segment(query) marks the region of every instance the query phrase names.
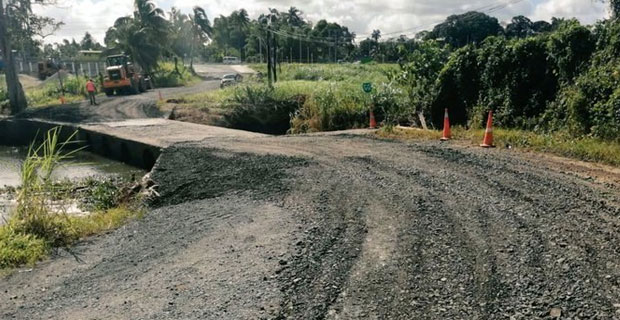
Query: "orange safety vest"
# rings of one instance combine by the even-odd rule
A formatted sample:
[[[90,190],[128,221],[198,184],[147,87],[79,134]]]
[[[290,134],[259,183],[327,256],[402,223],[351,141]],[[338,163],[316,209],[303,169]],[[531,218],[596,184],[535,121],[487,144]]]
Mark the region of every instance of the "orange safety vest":
[[[94,92],[95,90],[95,86],[93,82],[92,81],[88,81],[86,84],[86,88],[88,92]]]

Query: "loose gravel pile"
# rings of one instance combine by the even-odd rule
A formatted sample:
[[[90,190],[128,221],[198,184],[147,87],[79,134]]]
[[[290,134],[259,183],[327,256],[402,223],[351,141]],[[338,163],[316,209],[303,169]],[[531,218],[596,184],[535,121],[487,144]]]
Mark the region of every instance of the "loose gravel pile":
[[[252,139],[216,139],[166,149],[151,175],[162,197],[151,202],[154,209],[143,219],[113,232],[90,239],[73,250],[73,256],[65,253],[26,272],[16,272],[2,280],[0,287],[0,318],[39,319],[441,319],[620,319],[620,190],[615,186],[555,169],[547,160],[527,158],[513,151],[470,148],[432,142],[406,143],[354,136],[295,136]]]

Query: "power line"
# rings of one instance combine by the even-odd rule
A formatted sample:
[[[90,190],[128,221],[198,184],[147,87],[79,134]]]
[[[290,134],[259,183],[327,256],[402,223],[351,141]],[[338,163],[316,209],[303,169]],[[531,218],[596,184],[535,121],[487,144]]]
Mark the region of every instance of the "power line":
[[[259,25],[262,30],[276,34],[282,37],[303,41],[307,43],[323,44],[326,45],[335,46],[339,43],[346,43],[344,41],[367,37],[371,36],[373,34],[358,34],[344,35],[337,37],[331,37],[331,33],[328,37],[312,36],[314,35],[293,33],[285,30],[275,30]],[[487,14],[499,11],[509,6],[525,1],[526,0],[510,0],[506,2],[496,2],[462,12],[461,14],[472,11],[480,12]],[[382,34],[382,36],[397,35],[408,35],[444,22],[446,19],[441,19],[430,23],[424,24],[401,30]],[[71,31],[85,30],[81,28],[71,27],[61,29]],[[84,32],[95,30],[99,31],[108,30],[109,28],[100,27],[87,30]],[[468,19],[468,17],[460,18],[459,21],[463,21]]]
[[[263,28],[263,30],[279,35],[283,37],[290,38],[297,40],[301,40],[306,42],[324,44],[332,46],[336,46],[337,40],[331,36],[323,38],[319,38],[309,35],[290,33],[283,30],[268,30]],[[487,14],[499,11],[509,6],[525,1],[526,0],[510,0],[504,3],[494,3],[490,4],[463,12],[461,14],[472,11],[480,12]],[[444,19],[429,23],[394,32],[385,33],[382,35],[408,34],[431,27],[444,22],[446,20]],[[358,35],[353,36],[343,36],[338,38],[345,40],[353,40],[357,38],[371,35],[372,34]],[[460,21],[465,21],[474,18],[472,17],[465,17],[458,20]],[[329,40],[333,39],[333,41]]]
[[[481,12],[486,14],[495,12],[505,8],[511,5],[517,4],[526,0],[511,0],[507,2],[502,4],[492,4],[486,5],[482,7],[466,11],[461,13],[462,14],[468,12],[474,11]],[[383,35],[390,35],[407,33],[409,34],[413,31],[417,31],[423,29],[439,24],[445,21],[445,17],[444,19],[429,23],[398,31],[391,32],[382,34]],[[365,34],[363,35],[357,35],[357,37],[367,37],[373,34]],[[466,17],[461,19],[461,21],[467,19]]]

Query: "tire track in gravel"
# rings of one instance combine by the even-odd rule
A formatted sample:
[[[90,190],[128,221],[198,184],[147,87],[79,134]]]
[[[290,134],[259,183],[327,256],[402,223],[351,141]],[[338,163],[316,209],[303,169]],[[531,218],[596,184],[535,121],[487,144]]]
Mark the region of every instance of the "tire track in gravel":
[[[562,308],[562,318],[614,319],[620,298],[620,238],[620,193],[551,169],[546,163],[504,151],[467,148],[432,142],[405,143],[350,136],[296,136],[253,139],[217,139],[171,148],[166,163],[154,172],[164,184],[155,222],[133,224],[129,231],[148,227],[147,233],[134,236],[123,230],[101,238],[115,249],[107,251],[97,239],[95,250],[103,259],[62,280],[69,292],[55,292],[50,302],[40,302],[45,294],[21,289],[32,298],[25,312],[6,313],[6,307],[0,307],[1,314],[34,315],[36,305],[46,306],[58,314],[69,307],[76,314],[82,302],[92,302],[100,313],[126,319],[132,306],[143,311],[132,318],[237,319],[524,319],[549,318],[550,308]],[[89,297],[93,294],[117,293],[105,299],[122,313],[109,313]],[[125,307],[121,299],[128,296],[145,299]],[[136,270],[132,270],[133,256],[144,252]],[[20,288],[27,279],[17,277],[11,288]],[[130,294],[132,286],[146,291],[150,295]],[[183,238],[171,240],[166,231],[177,231]],[[197,209],[213,216],[207,218],[193,212]],[[181,222],[173,220],[181,209]],[[137,245],[132,249],[123,248],[125,244]]]

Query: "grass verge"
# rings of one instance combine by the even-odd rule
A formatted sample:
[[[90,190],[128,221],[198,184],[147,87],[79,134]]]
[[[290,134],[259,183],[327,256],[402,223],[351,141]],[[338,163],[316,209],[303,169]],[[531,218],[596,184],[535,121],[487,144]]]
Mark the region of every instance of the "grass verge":
[[[141,209],[126,207],[120,207],[79,217],[60,214],[50,214],[46,216],[44,221],[39,222],[46,224],[46,230],[53,230],[54,234],[47,238],[29,233],[20,221],[12,219],[5,225],[0,226],[0,269],[8,269],[24,265],[32,265],[48,256],[53,248],[57,247],[58,242],[62,242],[64,246],[68,246],[85,237],[117,228],[131,220],[141,218],[145,212]]]
[[[566,133],[559,132],[544,134],[529,131],[514,129],[506,129],[494,128],[494,143],[499,148],[512,147],[530,151],[543,152],[573,158],[580,160],[603,163],[620,167],[620,142],[602,140],[590,137],[583,137],[575,138]],[[397,127],[385,127],[377,132],[378,136],[386,138],[401,139],[438,140],[442,137],[442,131],[415,129],[405,129]],[[465,129],[461,127],[452,127],[452,139],[476,146],[480,144],[484,135],[484,129]]]

